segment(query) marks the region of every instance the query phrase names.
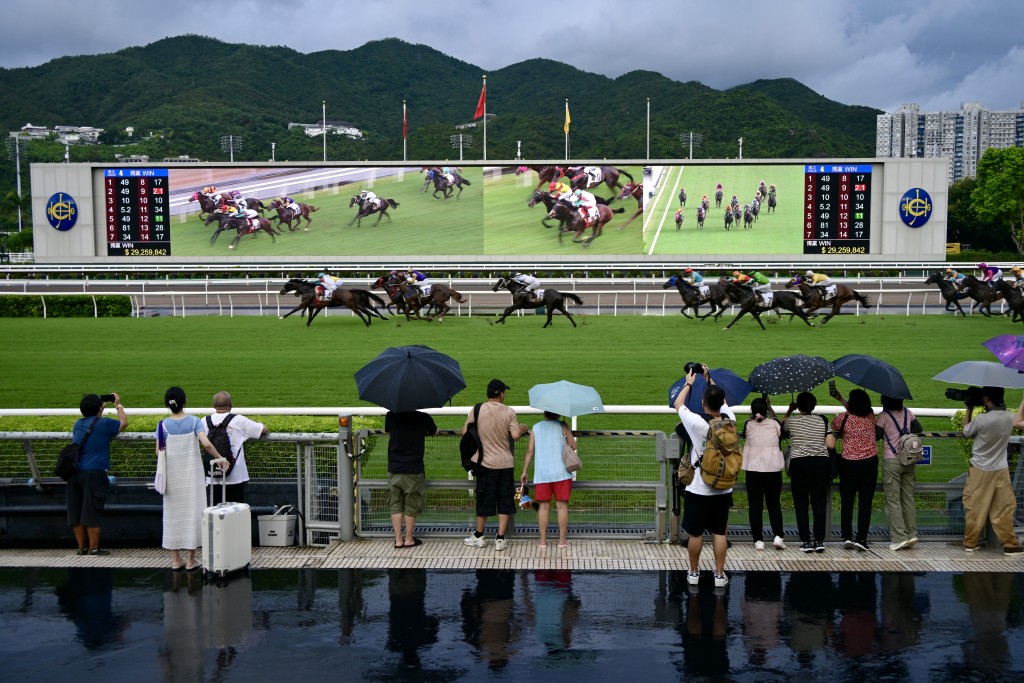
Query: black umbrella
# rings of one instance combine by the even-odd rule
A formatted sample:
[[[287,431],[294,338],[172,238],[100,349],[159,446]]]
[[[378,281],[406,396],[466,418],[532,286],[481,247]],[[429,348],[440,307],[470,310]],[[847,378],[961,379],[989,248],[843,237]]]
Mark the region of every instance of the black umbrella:
[[[466,386],[459,363],[449,356],[422,345],[387,348],[354,374],[360,399],[374,403],[395,412],[405,412],[426,408],[441,407]]]
[[[836,376],[844,378],[856,385],[864,388],[895,399],[912,399],[911,393],[901,373],[893,366],[875,357],[865,354],[849,354],[833,361],[832,365]]]
[[[748,380],[755,391],[772,395],[792,393],[802,391],[809,391],[836,375],[832,365],[827,359],[817,356],[793,355],[774,359],[756,366],[749,376]]]

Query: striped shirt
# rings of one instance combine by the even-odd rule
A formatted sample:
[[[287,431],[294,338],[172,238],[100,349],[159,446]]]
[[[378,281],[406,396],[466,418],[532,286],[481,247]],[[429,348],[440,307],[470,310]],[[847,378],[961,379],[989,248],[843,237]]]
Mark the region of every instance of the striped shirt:
[[[831,431],[828,427],[827,418],[821,415],[809,413],[794,413],[783,421],[783,435],[790,437],[790,458],[809,457],[828,457],[828,451],[824,442],[825,437]]]

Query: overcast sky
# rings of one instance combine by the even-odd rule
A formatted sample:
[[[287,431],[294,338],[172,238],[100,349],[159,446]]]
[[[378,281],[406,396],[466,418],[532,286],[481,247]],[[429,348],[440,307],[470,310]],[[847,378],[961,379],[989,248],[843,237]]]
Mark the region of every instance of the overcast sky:
[[[489,71],[531,58],[544,57],[612,77],[637,69],[653,70],[679,81],[696,80],[720,90],[760,79],[792,77],[832,100],[890,110],[914,101],[925,111],[956,109],[965,101],[979,102],[991,109],[1018,109],[1024,100],[1024,5],[1020,0],[855,0],[782,0],[753,2],[746,0],[589,0],[583,3],[519,2],[515,0],[214,0],[3,0],[6,31],[0,43],[0,67],[36,66],[59,56],[105,53],[187,33],[215,36],[227,42],[287,46],[304,53],[330,49],[349,50],[371,40],[392,37],[423,44]]]

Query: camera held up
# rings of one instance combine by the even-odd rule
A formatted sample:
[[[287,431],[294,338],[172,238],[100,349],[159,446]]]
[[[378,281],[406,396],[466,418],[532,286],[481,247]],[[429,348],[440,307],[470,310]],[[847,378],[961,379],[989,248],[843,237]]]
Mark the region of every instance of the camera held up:
[[[948,399],[964,403],[970,407],[979,407],[983,405],[983,389],[980,387],[972,386],[965,389],[953,388],[947,388],[944,396]]]
[[[98,396],[102,402],[113,402],[117,399],[114,394],[104,394]]]
[[[687,362],[684,366],[684,374],[687,375],[692,371],[697,375],[701,375],[705,372],[705,367],[703,364],[696,362]]]

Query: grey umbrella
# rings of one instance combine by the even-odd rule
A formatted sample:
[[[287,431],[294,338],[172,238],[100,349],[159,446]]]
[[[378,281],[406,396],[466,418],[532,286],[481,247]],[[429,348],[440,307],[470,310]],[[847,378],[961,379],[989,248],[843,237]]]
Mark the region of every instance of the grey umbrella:
[[[773,395],[809,391],[836,375],[831,363],[824,357],[800,355],[789,356],[776,358],[756,366],[747,379],[755,391]]]
[[[933,379],[949,383],[961,384],[977,386],[991,386],[1007,388],[1024,388],[1024,375],[1013,368],[1008,368],[997,362],[987,361],[963,361],[952,366],[934,376]]]

